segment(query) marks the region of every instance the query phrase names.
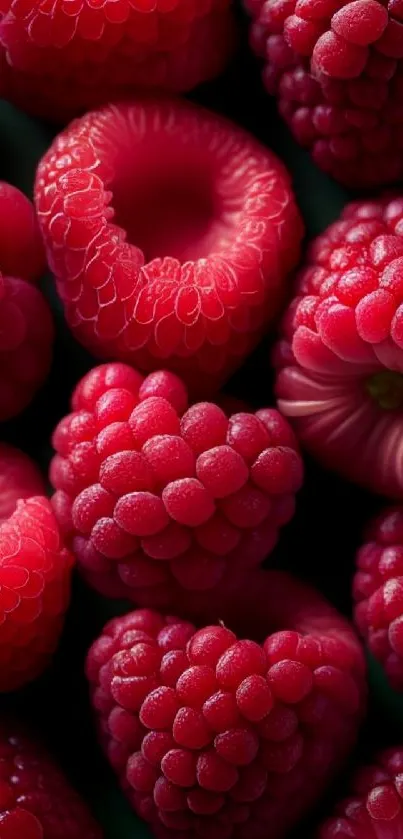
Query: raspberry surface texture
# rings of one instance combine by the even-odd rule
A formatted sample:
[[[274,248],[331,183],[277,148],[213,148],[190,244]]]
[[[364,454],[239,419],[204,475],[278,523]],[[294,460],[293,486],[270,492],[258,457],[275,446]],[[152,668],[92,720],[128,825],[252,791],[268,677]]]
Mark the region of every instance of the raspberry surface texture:
[[[26,454],[12,446],[0,443],[0,522],[9,517],[15,510],[18,500],[46,494],[45,482],[36,464]]]
[[[37,677],[47,666],[58,642],[70,596],[70,583],[72,558],[62,543],[58,526],[49,501],[45,497],[37,496],[18,502],[14,513],[0,524],[0,691],[14,690]]]
[[[45,268],[45,257],[43,244],[32,202],[18,189],[10,184],[0,181],[0,269],[4,274],[35,282],[39,279]]]
[[[275,545],[280,527],[294,515],[295,495],[302,482],[302,463],[291,428],[275,409],[263,409],[254,413],[236,413],[229,417],[214,403],[202,402],[188,406],[187,392],[181,380],[170,372],[158,371],[145,378],[124,363],[111,363],[94,368],[79,382],[72,399],[73,412],[61,420],[52,437],[56,453],[51,465],[50,478],[56,491],[52,500],[58,521],[88,581],[106,595],[134,599],[138,605],[156,605],[183,610],[210,600],[213,594],[237,586],[247,570],[261,563]]]
[[[94,107],[130,96],[133,92],[149,89],[177,92],[190,90],[200,83],[216,76],[224,67],[231,53],[235,35],[231,0],[113,0],[71,2],[71,0],[40,1],[0,0],[0,93],[31,114],[53,120],[63,121]]]
[[[350,796],[338,804],[332,817],[324,823],[319,832],[318,839],[400,839],[403,828],[403,790],[402,786],[403,770],[403,748],[395,747],[380,753],[372,765],[365,766],[357,771],[352,783]]]
[[[76,337],[96,356],[128,362],[147,371],[158,369],[166,358],[169,368],[184,376],[189,386],[203,397],[218,387],[241,363],[270,325],[284,300],[287,275],[298,259],[303,228],[286,171],[278,159],[245,131],[218,116],[190,104],[174,100],[151,100],[99,110],[74,123],[56,139],[38,167],[36,183],[36,207],[49,258],[68,322]]]
[[[279,369],[276,387],[280,411],[294,423],[297,435],[306,446],[325,466],[374,491],[396,499],[403,498],[403,477],[401,466],[403,413],[403,198],[397,197],[353,203],[346,207],[339,220],[330,226],[313,244],[308,254],[306,267],[300,273],[295,297],[284,319],[283,336],[274,354],[274,361]]]
[[[158,839],[280,839],[313,806],[353,745],[363,706],[363,663],[361,649],[349,625],[318,596],[285,574],[258,572],[250,577],[231,604],[223,601],[220,614],[224,621],[199,628],[176,617],[164,617],[155,611],[139,610],[110,621],[88,653],[87,670],[102,743],[133,808],[147,821]],[[240,618],[258,629],[255,641],[233,632],[226,617]],[[268,624],[282,626],[282,630],[267,636]]]
[[[45,299],[37,288],[22,279],[6,276],[0,274],[0,421],[10,419],[26,408],[39,388],[44,382],[49,372],[52,358],[53,332],[53,322],[50,310]]]
[[[79,796],[70,786],[66,778],[40,744],[35,741],[13,721],[2,720],[0,724],[0,774],[1,784],[0,807],[0,839],[102,839],[102,833]]]
[[[277,97],[279,111],[299,143],[309,148],[315,161],[322,169],[347,186],[369,187],[396,182],[403,175],[403,8],[400,0],[387,0],[383,3],[373,0],[266,0],[244,0],[253,17],[251,36],[252,46],[265,63],[263,78],[268,91]]]

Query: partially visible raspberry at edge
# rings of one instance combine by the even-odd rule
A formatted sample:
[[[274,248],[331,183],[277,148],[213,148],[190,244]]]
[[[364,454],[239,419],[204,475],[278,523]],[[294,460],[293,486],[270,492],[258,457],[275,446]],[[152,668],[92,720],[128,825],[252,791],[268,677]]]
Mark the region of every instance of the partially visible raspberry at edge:
[[[0,442],[0,522],[9,517],[15,510],[18,500],[35,496],[46,495],[45,482],[37,466],[28,456],[18,449]]]
[[[279,409],[293,424],[299,439],[324,466],[369,489],[394,499],[403,499],[402,445],[403,435],[403,197],[393,196],[349,204],[344,210],[340,218],[319,236],[308,252],[307,261],[297,280],[295,296],[284,319],[283,334],[274,354],[274,363],[278,369],[276,388]]]
[[[152,99],[107,108],[84,116],[59,135],[38,166],[35,193],[36,206],[48,256],[69,325],[77,339],[97,357],[124,361],[147,371],[165,366],[183,376],[191,389],[203,398],[218,388],[245,359],[274,320],[287,295],[287,276],[298,260],[303,230],[288,174],[278,159],[245,131],[214,114],[180,100]]]
[[[182,381],[172,373],[160,370],[145,378],[125,364],[111,363],[94,368],[80,381],[72,397],[72,413],[61,420],[52,437],[56,453],[51,464],[50,479],[56,491],[52,500],[58,521],[87,579],[105,595],[133,599],[137,604],[191,611],[227,590],[241,585],[245,572],[262,563],[277,541],[279,530],[294,514],[295,495],[302,483],[303,467],[292,430],[276,410],[267,408],[251,413],[239,412],[228,417],[218,405],[206,401],[188,406],[188,394]]]
[[[129,800],[139,816],[149,822],[156,839],[281,839],[314,806],[353,746],[364,705],[363,660],[360,646],[350,626],[320,596],[284,573],[260,572],[249,576],[230,604],[223,601],[213,623],[198,630],[190,623],[152,611],[136,611],[111,621],[87,654],[87,672],[103,746]],[[248,635],[233,632],[240,620],[249,625]],[[269,625],[282,629],[267,636]]]
[[[32,203],[19,189],[8,183],[0,181],[0,270],[3,274],[34,282],[38,281],[45,268],[45,258],[44,249],[34,208]]]
[[[317,165],[346,186],[370,187],[394,183],[403,177],[403,6],[401,0],[388,0],[384,3],[371,0],[244,0],[252,16],[251,45],[265,63],[263,78],[268,91],[276,97],[279,110],[298,142],[309,149]]]

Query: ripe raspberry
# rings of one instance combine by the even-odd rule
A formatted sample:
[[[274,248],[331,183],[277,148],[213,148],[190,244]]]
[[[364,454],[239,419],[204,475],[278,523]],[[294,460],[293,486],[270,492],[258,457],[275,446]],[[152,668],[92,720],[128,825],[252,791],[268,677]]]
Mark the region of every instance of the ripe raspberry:
[[[10,419],[22,411],[29,404],[37,390],[44,382],[48,374],[51,362],[53,335],[53,324],[49,307],[40,291],[24,280],[0,275],[0,421]]]
[[[15,722],[1,720],[0,729],[0,839],[101,839],[102,833],[84,804],[49,756],[40,745],[29,738]]]
[[[0,443],[0,522],[11,516],[15,510],[18,500],[46,494],[45,484],[41,474],[33,461],[21,451],[11,446]]]
[[[14,514],[0,524],[0,691],[13,690],[30,681],[40,674],[47,665],[57,645],[70,595],[70,582],[72,558],[61,542],[58,526],[49,502],[46,498],[38,496],[18,502]]]
[[[4,274],[30,281],[38,281],[45,268],[45,258],[43,245],[33,205],[26,196],[15,187],[5,182],[0,181],[0,269]]]
[[[401,839],[403,827],[403,749],[399,747],[380,752],[373,764],[362,768],[357,772],[353,781],[350,797],[338,804],[335,815],[321,826],[318,839]]]
[[[361,650],[349,626],[322,599],[284,574],[260,572],[249,578],[230,606],[223,601],[220,612],[225,619],[227,611],[255,624],[258,615],[263,638],[273,620],[288,628],[267,637],[263,644],[239,638],[221,622],[198,630],[190,623],[147,610],[133,612],[109,622],[87,657],[87,672],[104,748],[135,811],[150,823],[156,839],[280,839],[311,808],[352,747],[362,710],[363,696],[363,664]]]
[[[302,464],[291,429],[277,411],[270,409],[232,415],[229,419],[216,404],[204,402],[187,407],[187,394],[184,385],[174,374],[161,371],[144,378],[125,364],[117,363],[97,366],[80,381],[72,398],[73,412],[59,422],[52,440],[57,453],[51,464],[51,481],[56,491],[52,502],[59,522],[87,578],[100,591],[110,596],[128,597],[141,605],[162,605],[182,609],[196,603],[199,596],[204,604],[212,593],[236,585],[247,569],[260,564],[276,543],[279,528],[294,515],[294,497],[302,482]]]
[[[230,0],[104,0],[95,3],[90,0],[56,0],[50,4],[45,1],[0,0],[0,66],[2,95],[34,115],[63,120],[94,107],[130,96],[136,91],[147,89],[186,91],[215,76],[222,70],[232,50],[234,38],[234,23]]]
[[[212,114],[184,102],[160,100],[113,107],[86,116],[60,135],[39,165],[36,186],[36,204],[48,254],[69,324],[77,338],[96,356],[123,360],[147,371],[159,368],[162,359],[169,359],[169,367],[184,376],[188,384],[202,396],[222,383],[250,352],[276,314],[284,298],[286,277],[298,258],[302,226],[284,167],[271,153],[241,129]]]
[[[347,186],[367,187],[396,182],[403,174],[403,5],[401,0],[351,0],[244,0],[254,18],[251,34],[252,48],[266,61],[263,77],[268,91],[277,97],[279,110],[298,142],[309,148],[315,161],[322,169]]]
[[[297,433],[309,450],[329,468],[375,491],[394,498],[403,498],[403,477],[400,465],[400,451],[402,436],[403,373],[403,198],[383,198],[372,201],[351,203],[343,212],[340,220],[330,226],[311,247],[307,264],[300,275],[298,289],[284,322],[284,338],[277,348],[274,360],[280,370],[277,381],[278,404],[281,411],[294,421]]]

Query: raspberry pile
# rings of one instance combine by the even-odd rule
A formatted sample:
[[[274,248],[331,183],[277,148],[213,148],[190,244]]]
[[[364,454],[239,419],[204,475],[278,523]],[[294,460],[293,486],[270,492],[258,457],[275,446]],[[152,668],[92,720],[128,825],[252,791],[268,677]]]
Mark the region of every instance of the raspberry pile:
[[[201,398],[220,386],[241,363],[273,321],[285,296],[287,276],[298,260],[303,227],[291,190],[288,174],[277,158],[246,132],[218,116],[184,102],[156,99],[105,108],[76,121],[55,140],[38,167],[35,192],[36,206],[48,256],[68,322],[78,340],[98,357],[124,361],[147,371],[160,368],[162,360],[169,359],[169,368],[185,377],[187,383]]]
[[[70,786],[58,768],[41,746],[30,738],[15,722],[2,720],[0,726],[0,839],[101,839],[102,833],[78,795]]]
[[[309,148],[316,164],[346,186],[370,187],[395,182],[403,175],[403,41],[402,32],[403,8],[401,0],[389,0],[384,3],[373,0],[334,0],[244,0],[253,17],[251,36],[252,47],[265,62],[263,78],[268,91],[276,96],[280,113],[287,123],[298,142]]]
[[[56,452],[49,475],[56,491],[52,501],[60,525],[88,581],[107,596],[127,597],[142,605],[174,606],[182,610],[195,608],[199,594],[204,609],[212,594],[240,586],[246,570],[262,562],[276,542],[279,528],[294,515],[295,495],[302,482],[302,465],[292,430],[275,409],[263,409],[253,413],[238,413],[228,417],[216,404],[204,402],[188,406],[187,392],[181,380],[171,373],[158,371],[145,378],[125,364],[113,363],[94,368],[79,383],[72,397],[73,412],[61,420],[52,439]]]
[[[197,630],[191,623],[147,610],[133,612],[110,621],[88,654],[87,671],[104,747],[128,797],[138,814],[149,822],[157,839],[280,839],[310,807],[351,746],[362,710],[362,655],[350,627],[326,603],[286,575],[260,572],[247,584],[247,616],[254,622],[257,608],[266,626],[272,610],[288,621],[287,629],[268,636],[263,644],[237,637],[223,622]]]
[[[29,498],[33,496],[42,496],[46,495],[45,483],[39,470],[33,461],[21,451],[9,445],[0,442],[0,523],[8,518],[15,510],[18,500]]]
[[[403,827],[403,748],[390,748],[378,755],[374,764],[359,769],[353,781],[350,797],[339,803],[334,816],[324,823],[319,832],[318,839],[400,839]]]
[[[131,0],[103,0],[99,2],[62,0],[29,2],[18,0],[0,0],[0,58],[1,94],[29,113],[46,118],[64,120],[93,107],[131,95],[136,91],[149,88],[184,92],[219,74],[230,54],[234,38],[234,31],[230,0]]]
[[[280,411],[294,422],[298,437],[325,466],[374,491],[396,499],[403,498],[403,480],[400,466],[402,431],[403,379],[403,198],[384,197],[348,205],[337,222],[331,225],[313,244],[308,253],[307,262],[298,279],[296,295],[284,319],[283,336],[274,354],[274,362],[278,369],[276,386]]]

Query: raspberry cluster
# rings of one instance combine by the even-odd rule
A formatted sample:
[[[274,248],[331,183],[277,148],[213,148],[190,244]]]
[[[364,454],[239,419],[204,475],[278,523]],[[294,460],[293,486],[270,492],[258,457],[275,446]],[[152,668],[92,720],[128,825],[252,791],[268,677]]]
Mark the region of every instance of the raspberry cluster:
[[[88,580],[105,595],[131,598],[141,605],[167,605],[185,609],[201,595],[203,604],[214,592],[239,586],[246,570],[262,562],[276,542],[279,528],[294,515],[294,497],[302,482],[302,465],[293,433],[286,422],[273,408],[228,416],[214,403],[202,402],[188,407],[187,392],[181,380],[171,373],[160,371],[145,377],[121,362],[94,367],[79,383],[72,398],[73,413],[61,420],[52,438],[56,453],[51,466],[51,480],[56,492],[52,499],[57,518]]]
[[[45,118],[65,120],[92,107],[131,95],[136,91],[149,88],[176,91],[186,91],[221,72],[231,51],[234,35],[230,0],[129,0],[104,0],[100,2],[63,0],[31,2],[19,0],[0,0],[0,67],[2,95],[11,100],[28,112]]]
[[[339,803],[334,816],[324,823],[319,832],[319,839],[399,839],[403,828],[403,749],[400,747],[387,750],[378,755],[374,763],[361,769],[356,773],[349,798]]]
[[[2,719],[0,727],[0,839],[101,839],[102,835],[101,830],[96,824],[84,804],[42,747],[34,741],[12,721]]]
[[[308,252],[307,263],[299,277],[296,294],[284,319],[283,336],[274,354],[274,361],[278,369],[277,385],[278,405],[282,413],[293,420],[299,437],[324,465],[377,492],[398,499],[403,498],[403,481],[400,467],[402,438],[403,368],[403,198],[385,197],[347,205],[337,222],[331,225],[313,244]]]
[[[76,121],[57,138],[39,165],[36,182],[36,206],[49,260],[69,324],[77,338],[97,357],[124,361],[147,371],[159,369],[163,359],[169,359],[169,368],[183,376],[190,388],[203,398],[222,383],[239,366],[270,325],[284,299],[287,275],[297,262],[303,228],[290,185],[289,176],[277,158],[243,130],[213,114],[184,102],[154,99],[105,108]]]
[[[377,0],[334,0],[244,0],[253,17],[251,41],[255,50],[265,61],[263,78],[268,91],[277,97],[279,110],[298,142],[309,148],[316,163],[344,185],[369,187],[394,182],[402,177],[403,121],[403,8],[400,0],[392,0],[382,3]]]
[[[288,621],[288,628],[267,637],[263,644],[238,638],[223,622],[197,630],[191,623],[151,611],[136,611],[111,621],[88,653],[87,670],[104,746],[127,796],[139,815],[150,823],[156,838],[182,837],[188,839],[280,839],[309,808],[351,746],[362,708],[362,655],[349,627],[322,601],[297,584],[286,575],[258,572],[247,592],[247,617],[253,621],[258,609],[266,625],[272,609]]]

